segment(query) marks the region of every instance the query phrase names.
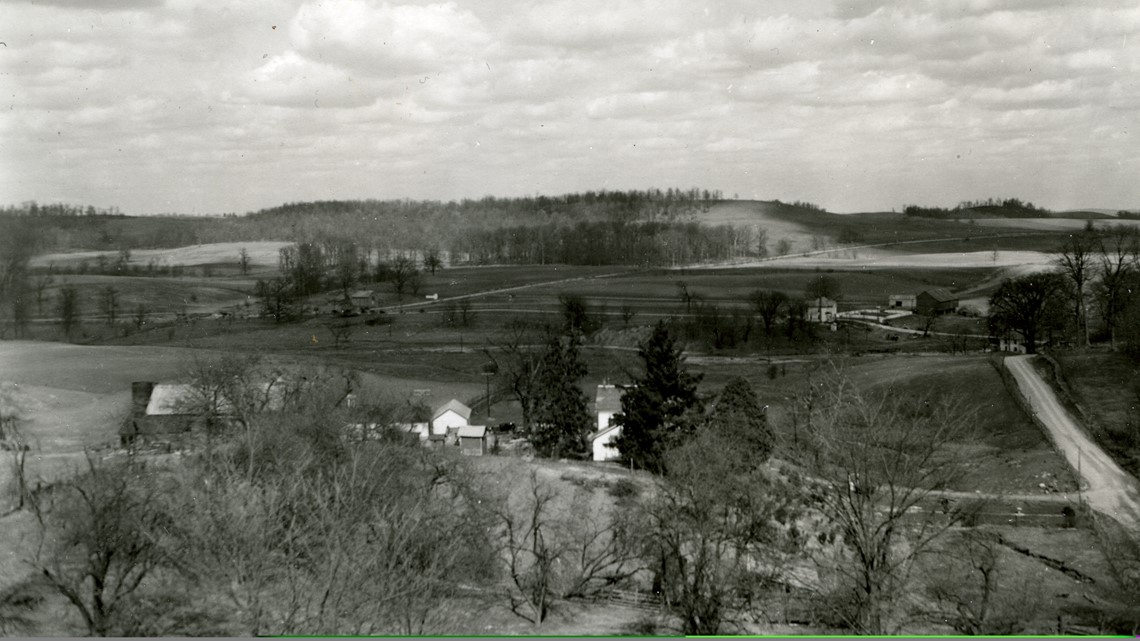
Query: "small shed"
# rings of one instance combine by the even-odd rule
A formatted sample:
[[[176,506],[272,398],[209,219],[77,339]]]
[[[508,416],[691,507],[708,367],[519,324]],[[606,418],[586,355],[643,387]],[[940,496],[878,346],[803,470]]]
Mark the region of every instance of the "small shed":
[[[896,310],[914,310],[917,305],[916,295],[912,294],[896,294],[894,295],[890,295],[888,301],[888,308]]]
[[[370,290],[358,290],[350,293],[350,301],[353,308],[361,312],[365,312],[376,305],[374,293]]]
[[[837,303],[833,300],[825,297],[821,297],[807,302],[806,316],[807,322],[826,323],[832,323],[837,317]]]
[[[952,313],[957,310],[959,299],[944,288],[932,288],[923,291],[916,296],[916,310],[919,315],[931,316]]]
[[[463,455],[476,456],[482,456],[488,453],[488,435],[486,426],[463,426],[458,429],[458,435],[460,450]]]

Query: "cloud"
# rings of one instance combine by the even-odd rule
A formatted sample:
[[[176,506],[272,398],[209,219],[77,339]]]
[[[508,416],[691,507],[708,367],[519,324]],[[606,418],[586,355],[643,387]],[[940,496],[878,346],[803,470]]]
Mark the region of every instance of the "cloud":
[[[143,9],[156,8],[162,6],[164,0],[13,0],[17,2],[37,6],[77,8],[81,9],[105,11]]]
[[[474,13],[460,9],[454,2],[425,5],[393,5],[365,0],[344,0],[340,2],[306,2],[298,10],[289,23],[289,35],[298,53],[308,58],[370,74],[402,75],[438,71],[461,62],[484,59],[493,42]]]
[[[377,87],[368,78],[354,78],[352,74],[339,68],[305,59],[295,52],[291,51],[269,58],[245,77],[245,81],[237,87],[237,94],[262,104],[291,107],[324,108],[358,107],[373,103],[377,98]]]

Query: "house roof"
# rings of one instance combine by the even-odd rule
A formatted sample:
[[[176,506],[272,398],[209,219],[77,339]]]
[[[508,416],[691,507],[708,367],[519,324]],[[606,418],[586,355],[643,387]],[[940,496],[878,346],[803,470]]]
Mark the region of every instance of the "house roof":
[[[432,416],[432,421],[449,411],[453,411],[465,420],[469,420],[472,410],[456,399],[452,399],[446,403],[435,411]]]
[[[190,384],[159,383],[155,385],[151,392],[146,409],[146,415],[184,415],[198,413],[203,399],[195,390],[194,386]],[[222,399],[218,404],[217,412],[226,413],[233,410],[228,401]]]
[[[833,307],[837,305],[836,301],[825,297],[819,297],[821,298],[814,299],[808,302],[808,306],[813,308],[824,307]]]
[[[592,441],[597,439],[604,435],[619,429],[623,426],[616,424],[612,424],[607,427],[603,429],[596,432],[590,436],[590,440]]]
[[[959,298],[952,294],[947,290],[943,288],[930,288],[921,292],[929,296],[938,302],[948,302],[957,300]]]
[[[595,402],[595,406],[596,412],[611,412],[615,413],[621,411],[621,398],[624,393],[625,388],[620,386],[609,384],[602,384],[598,386]]]
[[[477,426],[464,426],[459,428],[458,433],[459,438],[484,438],[486,434],[487,428],[485,425],[479,425]]]

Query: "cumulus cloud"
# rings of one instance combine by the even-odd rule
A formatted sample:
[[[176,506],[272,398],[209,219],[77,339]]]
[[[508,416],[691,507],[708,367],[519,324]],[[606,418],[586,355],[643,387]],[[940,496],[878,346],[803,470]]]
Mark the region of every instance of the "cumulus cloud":
[[[726,0],[706,5],[678,0],[557,0],[535,3],[518,0],[248,0],[242,3],[53,0],[0,3],[0,24],[14,25],[0,50],[1,99],[0,203],[58,195],[134,211],[234,211],[305,198],[350,197],[453,197],[696,183],[743,194],[807,200],[846,210],[1007,193],[1014,187],[1035,190],[1018,195],[1048,206],[1129,206],[1140,90],[1140,7],[1124,0],[1100,0],[1094,8],[1065,0],[920,0],[904,3],[863,0]]]
[[[481,22],[472,12],[463,10],[454,2],[424,5],[393,5],[366,0],[345,0],[341,2],[307,2],[298,9],[289,26],[289,34],[298,51],[307,57],[373,74],[405,74],[437,71],[460,62],[483,59],[492,43]]]

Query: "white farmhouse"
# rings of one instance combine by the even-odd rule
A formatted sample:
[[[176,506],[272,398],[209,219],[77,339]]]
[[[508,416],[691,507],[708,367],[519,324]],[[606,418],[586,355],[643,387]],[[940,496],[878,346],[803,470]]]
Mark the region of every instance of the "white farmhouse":
[[[613,416],[621,411],[621,397],[624,392],[624,387],[604,383],[598,386],[595,402],[595,410],[597,414],[597,430],[591,437],[592,455],[593,461],[610,461],[619,459],[618,451],[612,442],[621,434],[621,427],[612,424]]]
[[[456,399],[452,399],[436,410],[433,414],[431,422],[431,435],[446,435],[450,431],[468,425],[472,410]]]
[[[836,301],[825,297],[821,297],[808,302],[805,311],[807,322],[824,323],[831,323],[835,321],[837,317],[837,305]]]

